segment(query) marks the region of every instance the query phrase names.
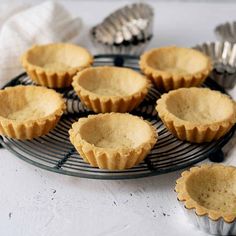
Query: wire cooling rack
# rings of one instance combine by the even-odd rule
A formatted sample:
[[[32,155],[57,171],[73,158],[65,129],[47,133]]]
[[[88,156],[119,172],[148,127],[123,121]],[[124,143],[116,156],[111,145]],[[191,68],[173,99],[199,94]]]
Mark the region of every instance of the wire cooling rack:
[[[87,178],[102,179],[124,179],[137,178],[166,173],[187,167],[203,160],[209,157],[219,157],[219,154],[222,154],[221,149],[229,140],[232,136],[235,130],[235,126],[223,137],[219,140],[214,142],[201,144],[192,144],[178,140],[167,130],[157,115],[155,109],[156,100],[160,97],[161,93],[152,87],[142,104],[136,109],[132,113],[150,121],[157,131],[159,136],[158,141],[146,159],[138,165],[130,169],[119,171],[112,171],[95,168],[84,162],[73,146],[70,142],[68,136],[68,132],[73,122],[77,121],[80,117],[84,117],[93,113],[84,107],[71,87],[64,90],[57,90],[63,95],[67,105],[67,110],[54,130],[52,130],[49,134],[42,137],[27,141],[22,141],[0,136],[1,144],[16,156],[29,163],[44,169],[62,174]],[[139,71],[138,62],[139,58],[134,56],[104,55],[96,55],[94,66],[108,65],[123,66]],[[25,72],[14,79],[4,87],[15,86],[21,84],[26,85],[33,84]],[[221,87],[212,80],[208,78],[203,86],[224,92],[223,88]]]

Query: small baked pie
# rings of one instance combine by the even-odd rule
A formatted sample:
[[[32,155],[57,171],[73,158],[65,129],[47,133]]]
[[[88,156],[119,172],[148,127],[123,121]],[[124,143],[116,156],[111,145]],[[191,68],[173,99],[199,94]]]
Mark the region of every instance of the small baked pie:
[[[118,169],[120,170],[133,167],[142,161],[150,151],[156,142],[157,140],[157,134],[152,125],[140,118],[126,113],[107,113],[103,114],[91,115],[86,118],[80,118],[79,121],[73,124],[69,132],[70,136],[70,140],[82,157],[84,161],[89,162],[92,166],[104,169],[112,169],[110,170]]]
[[[0,134],[8,137],[22,140],[27,139],[31,139],[47,134],[50,130],[54,128],[63,113],[65,106],[64,100],[60,94],[51,89],[48,89],[44,87],[34,86],[18,86],[14,87],[8,87],[3,90],[0,90]]]
[[[210,73],[212,69],[211,60],[207,56],[200,52],[196,50],[187,48],[182,48],[173,46],[171,47],[156,48],[146,52],[141,56],[140,63],[140,67],[144,74],[155,84],[158,89],[166,91],[183,87],[191,87],[198,86],[203,83],[206,78]]]
[[[133,70],[126,68],[115,67],[109,66],[103,66],[101,67],[94,67],[88,68],[78,73],[73,79],[72,85],[74,89],[80,98],[83,103],[90,109],[97,113],[102,112],[102,113],[109,112],[128,112],[132,110],[136,107],[141,103],[148,92],[149,87],[150,83],[148,81],[144,76]]]
[[[21,60],[23,66],[32,80],[38,84],[48,87],[53,88],[58,88],[69,87],[72,81],[72,77],[79,71],[91,65],[93,61],[92,55],[84,48],[80,47],[76,45],[65,43],[55,43],[51,44],[43,45],[38,45],[34,46],[25,52],[22,56]]]
[[[235,226],[236,218],[236,167],[219,165],[206,165],[206,164],[199,167],[193,167],[188,171],[184,171],[181,175],[182,177],[177,180],[175,190],[177,193],[177,197],[180,203],[192,222],[201,229],[208,232],[208,233],[220,235],[236,235],[236,224]]]
[[[185,140],[196,143],[209,142],[213,140],[217,140],[229,131],[236,122],[236,107],[235,102],[231,100],[228,96],[216,91],[211,90],[207,88],[191,88],[183,88],[172,91],[161,96],[161,98],[157,101],[157,105],[156,109],[160,118],[171,133],[173,133],[178,139]]]

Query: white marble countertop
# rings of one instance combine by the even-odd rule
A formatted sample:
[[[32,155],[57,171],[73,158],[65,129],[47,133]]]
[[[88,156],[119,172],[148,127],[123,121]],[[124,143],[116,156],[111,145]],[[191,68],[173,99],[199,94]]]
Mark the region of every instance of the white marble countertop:
[[[205,235],[189,224],[176,200],[176,195],[173,191],[176,179],[181,175],[179,171],[159,176],[133,180],[108,181],[84,179],[60,175],[40,169],[26,163],[14,156],[6,150],[0,148],[0,203],[1,207],[0,216],[0,235],[28,236],[37,235],[57,236],[78,235],[88,236],[149,235]],[[236,4],[232,3],[191,3],[177,2],[169,3],[150,1],[155,10],[156,16],[154,30],[155,36],[149,47],[156,47],[164,45],[173,45],[192,46],[198,43],[215,40],[213,29],[218,23],[235,20]],[[110,12],[129,1],[64,1],[65,6],[74,14],[80,15],[84,22],[84,29],[78,43],[91,49],[93,53],[97,53],[88,39],[88,29],[100,21]],[[224,163],[236,165],[235,154],[236,154],[235,146],[226,159]],[[236,89],[229,92],[236,100]]]

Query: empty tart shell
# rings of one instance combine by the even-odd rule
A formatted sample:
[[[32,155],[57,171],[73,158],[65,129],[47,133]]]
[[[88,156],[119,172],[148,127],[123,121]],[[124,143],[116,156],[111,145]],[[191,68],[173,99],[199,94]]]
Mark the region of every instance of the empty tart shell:
[[[65,104],[62,96],[53,90],[44,87],[34,86],[18,86],[14,87],[8,87],[3,90],[0,90],[0,134],[8,137],[23,140],[28,139],[32,139],[46,134],[55,127],[61,116],[65,108]]]
[[[140,67],[142,71],[154,84],[160,90],[167,91],[183,87],[193,87],[198,86],[203,83],[206,78],[210,73],[212,69],[211,61],[209,57],[198,51],[193,49],[172,46],[170,47],[165,47],[152,49],[146,52],[141,56],[140,61]]]
[[[72,85],[74,89],[80,98],[83,103],[90,109],[97,113],[116,112],[122,112],[122,113],[131,111],[141,103],[148,92],[150,84],[146,77],[135,71],[127,68],[123,68],[110,66],[102,66],[100,67],[94,67],[88,68],[78,73],[73,79]]]
[[[192,222],[201,229],[210,233],[220,235],[236,235],[236,227],[235,223],[236,217],[236,167],[216,164],[213,165],[205,164],[199,167],[193,167],[188,171],[184,171],[176,182],[175,190],[177,193],[177,197],[185,212]]]
[[[156,109],[160,118],[171,133],[181,140],[186,140],[190,142],[197,143],[209,142],[215,140],[217,140],[229,131],[236,122],[236,107],[235,102],[225,95],[217,91],[214,91],[207,88],[196,88],[183,88],[171,91],[161,96],[157,103]]]
[[[108,113],[104,114],[91,115],[86,118],[80,118],[78,122],[74,123],[69,131],[70,140],[84,160],[85,162],[89,162],[92,166],[102,168],[100,169],[121,170],[133,167],[142,161],[150,151],[156,142],[157,140],[157,134],[155,130],[149,122],[143,120],[142,118],[125,113]]]
[[[30,78],[37,84],[48,87],[53,88],[58,88],[69,87],[71,84],[73,76],[79,71],[85,68],[90,66],[93,62],[93,57],[86,49],[76,45],[65,43],[55,43],[51,44],[43,45],[38,45],[34,46],[28,50],[22,55],[21,60],[22,64]]]

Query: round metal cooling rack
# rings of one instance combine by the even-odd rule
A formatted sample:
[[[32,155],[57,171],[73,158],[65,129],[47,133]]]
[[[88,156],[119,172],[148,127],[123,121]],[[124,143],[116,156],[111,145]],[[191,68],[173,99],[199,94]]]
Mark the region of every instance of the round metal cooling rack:
[[[154,88],[151,89],[142,104],[136,109],[132,113],[150,121],[157,130],[159,137],[158,141],[150,153],[142,163],[130,169],[117,171],[102,170],[91,166],[83,161],[70,142],[68,136],[68,132],[73,122],[77,121],[79,117],[83,117],[93,113],[84,107],[73,90],[70,88],[63,90],[58,90],[58,92],[63,93],[67,106],[67,110],[54,130],[52,130],[49,134],[42,137],[27,141],[22,141],[0,136],[2,146],[6,148],[21,159],[29,163],[47,170],[67,175],[89,178],[102,179],[124,179],[137,178],[171,172],[194,164],[203,160],[210,156],[217,157],[221,153],[221,149],[229,140],[232,136],[235,130],[235,126],[223,137],[219,140],[214,142],[201,144],[192,144],[178,140],[168,131],[158,117],[154,108],[157,100],[162,94]],[[139,70],[138,63],[139,58],[134,56],[104,55],[96,55],[94,66],[103,65],[108,65],[123,66]],[[28,85],[33,83],[24,72],[5,86],[15,86],[19,84]],[[208,78],[203,86],[218,90],[225,92],[222,88],[212,80]]]

